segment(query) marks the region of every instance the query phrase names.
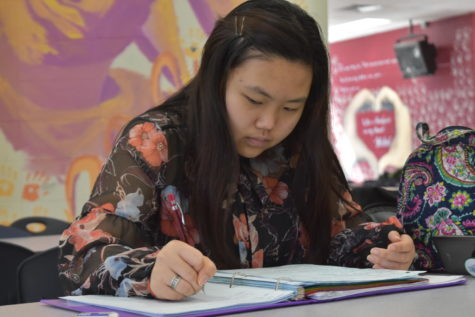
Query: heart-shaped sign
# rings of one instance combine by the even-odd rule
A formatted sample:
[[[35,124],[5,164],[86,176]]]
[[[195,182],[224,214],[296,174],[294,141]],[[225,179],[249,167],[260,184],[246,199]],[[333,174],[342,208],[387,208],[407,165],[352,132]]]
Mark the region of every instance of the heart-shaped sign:
[[[388,87],[383,87],[376,95],[367,89],[360,90],[353,98],[345,111],[344,124],[344,128],[354,151],[355,155],[353,166],[355,168],[363,163],[370,166],[371,171],[365,171],[368,179],[376,178],[386,170],[391,170],[401,168],[412,149],[411,142],[411,123],[408,109],[403,103],[395,91]]]
[[[395,124],[394,107],[389,103],[390,109],[377,111],[372,109],[361,109],[356,112],[356,123],[357,133],[359,137],[376,157],[378,161],[389,149],[395,137]]]

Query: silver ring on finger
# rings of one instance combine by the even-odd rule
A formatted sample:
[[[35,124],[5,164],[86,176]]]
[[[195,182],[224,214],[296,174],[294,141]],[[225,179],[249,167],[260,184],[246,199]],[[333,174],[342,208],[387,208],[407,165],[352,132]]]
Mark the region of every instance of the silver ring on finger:
[[[169,285],[170,287],[171,288],[175,290],[177,286],[181,279],[182,279],[180,275],[176,274],[170,281]]]

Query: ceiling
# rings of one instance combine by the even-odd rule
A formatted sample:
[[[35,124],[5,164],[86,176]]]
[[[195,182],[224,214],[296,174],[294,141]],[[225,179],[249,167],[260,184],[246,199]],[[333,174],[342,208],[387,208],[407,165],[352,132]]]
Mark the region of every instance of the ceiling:
[[[412,19],[414,25],[418,25],[422,23],[428,23],[442,18],[475,12],[475,0],[371,0],[328,0],[329,41],[333,42],[386,31],[410,26],[408,20]],[[365,18],[386,18],[392,20],[386,24],[373,27],[367,27],[363,29],[353,26],[340,32],[337,31],[343,23]],[[380,10],[364,13],[360,12],[355,9],[349,9],[358,5],[368,5],[374,4],[383,6]]]

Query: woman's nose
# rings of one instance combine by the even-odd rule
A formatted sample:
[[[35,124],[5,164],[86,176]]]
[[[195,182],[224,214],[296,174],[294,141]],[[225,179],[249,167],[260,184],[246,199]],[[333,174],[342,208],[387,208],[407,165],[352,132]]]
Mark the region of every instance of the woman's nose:
[[[258,117],[256,122],[256,126],[258,129],[269,130],[273,129],[275,125],[277,120],[277,116],[274,110],[268,109],[266,109],[261,112]]]

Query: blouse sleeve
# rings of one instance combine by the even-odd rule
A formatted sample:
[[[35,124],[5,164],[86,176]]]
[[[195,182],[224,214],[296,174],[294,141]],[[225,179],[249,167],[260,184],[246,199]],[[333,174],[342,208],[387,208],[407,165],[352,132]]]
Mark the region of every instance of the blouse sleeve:
[[[394,215],[386,221],[381,223],[369,222],[364,222],[349,228],[342,228],[340,232],[335,232],[330,244],[330,251],[328,260],[328,264],[342,266],[365,268],[372,267],[372,264],[366,259],[370,252],[371,248],[375,247],[386,248],[389,243],[388,235],[390,231],[397,231],[402,234],[403,232],[401,224]]]
[[[111,154],[96,181],[90,200],[84,205],[81,215],[64,231],[60,241],[59,273],[61,282],[67,293],[75,295],[92,294],[107,294],[119,296],[149,296],[148,282],[159,246],[154,246],[154,237],[159,229],[158,222],[159,198],[155,183],[168,158],[167,134],[151,121],[139,121],[129,125],[117,141]]]

